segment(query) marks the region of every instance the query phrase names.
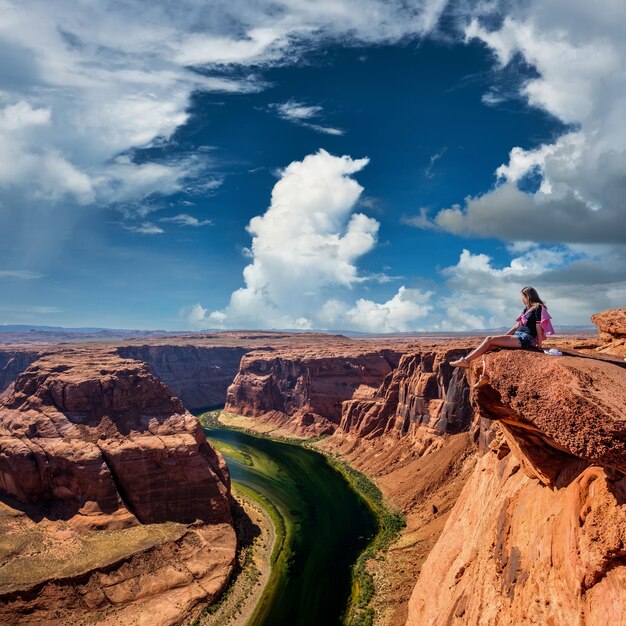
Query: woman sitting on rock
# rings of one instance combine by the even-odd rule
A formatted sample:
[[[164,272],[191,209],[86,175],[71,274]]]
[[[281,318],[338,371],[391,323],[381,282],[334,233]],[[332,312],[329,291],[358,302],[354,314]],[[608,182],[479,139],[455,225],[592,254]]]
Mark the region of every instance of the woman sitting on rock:
[[[524,311],[517,319],[516,325],[503,335],[486,337],[480,345],[466,356],[449,363],[455,367],[469,367],[470,362],[492,349],[497,347],[530,349],[531,348],[540,348],[544,337],[555,334],[550,321],[551,317],[547,311],[545,303],[541,300],[536,290],[531,287],[524,287],[521,292],[521,298],[525,305]]]

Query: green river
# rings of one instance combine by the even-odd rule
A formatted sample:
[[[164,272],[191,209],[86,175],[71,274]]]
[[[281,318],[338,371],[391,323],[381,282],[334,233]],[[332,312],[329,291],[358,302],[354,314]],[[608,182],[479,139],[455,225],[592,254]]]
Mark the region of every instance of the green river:
[[[248,626],[313,626],[341,624],[351,594],[351,569],[359,555],[378,531],[376,518],[364,501],[351,487],[341,473],[331,466],[323,455],[299,445],[274,440],[226,428],[210,427],[205,429],[208,439],[226,458],[233,482],[257,494],[270,510],[277,530],[277,544],[272,557],[272,571],[264,595]]]

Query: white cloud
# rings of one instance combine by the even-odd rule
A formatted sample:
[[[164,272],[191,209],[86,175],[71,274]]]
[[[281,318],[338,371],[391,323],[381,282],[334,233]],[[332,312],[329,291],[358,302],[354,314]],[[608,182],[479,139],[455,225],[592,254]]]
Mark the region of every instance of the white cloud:
[[[233,292],[230,303],[223,313],[231,326],[261,325],[269,327],[306,327],[312,313],[309,309],[329,287],[349,288],[359,280],[355,260],[372,249],[375,243],[379,225],[377,221],[359,213],[350,214],[363,188],[350,176],[367,165],[368,159],[353,159],[347,156],[336,157],[322,150],[299,161],[293,161],[283,172],[272,192],[271,204],[265,214],[253,218],[246,229],[253,236],[251,250],[253,261],[244,270],[245,286]]]
[[[406,215],[401,217],[400,222],[403,224],[417,228],[424,229],[437,230],[437,225],[428,217],[429,209],[426,207],[421,207],[418,214],[414,215]]]
[[[309,105],[293,100],[282,103],[269,104],[269,108],[275,110],[281,118],[297,124],[325,134],[338,136],[343,135],[345,131],[337,128],[330,127],[307,121],[321,116],[323,112],[323,108],[318,105]]]
[[[23,315],[43,315],[59,313],[63,312],[63,309],[54,306],[40,305],[13,305],[15,306],[0,305],[0,311],[17,314],[21,317]]]
[[[356,264],[357,260],[375,247],[379,225],[377,221],[361,213],[351,213],[363,189],[351,176],[367,165],[369,159],[353,159],[348,156],[338,157],[321,150],[287,166],[274,187],[270,206],[264,214],[253,218],[247,228],[253,239],[250,251],[252,261],[243,271],[245,286],[233,292],[226,309],[211,312],[197,303],[190,313],[187,321],[195,327],[312,328],[344,327],[382,332],[404,330],[430,311],[429,300],[432,294],[401,287],[396,295],[383,304],[362,298],[351,304],[340,301],[335,295],[371,279],[383,281],[382,275],[360,276]]]
[[[37,279],[43,277],[41,273],[28,270],[0,270],[0,278],[9,278],[21,280],[30,280]]]
[[[199,304],[196,304],[191,307],[191,309],[187,315],[187,321],[192,327],[203,326],[205,320],[207,316],[208,310],[203,307]]]
[[[522,288],[529,285],[535,287],[546,302],[554,319],[554,325],[557,330],[559,325],[589,325],[591,315],[597,311],[622,306],[626,298],[626,281],[615,264],[623,263],[626,257],[626,247],[616,248],[609,258],[604,258],[605,246],[593,250],[588,247],[576,250],[566,247],[543,247],[536,244],[529,244],[511,251],[512,257],[508,265],[498,267],[490,256],[463,250],[457,264],[441,270],[451,294],[438,298],[437,304],[441,312],[441,330],[470,330],[480,328],[512,327],[523,307],[520,294]]]
[[[188,214],[180,214],[170,217],[164,218],[160,218],[160,222],[170,222],[175,223],[181,226],[201,227],[202,226],[212,225],[213,223],[210,219],[201,220]]]
[[[321,106],[309,106],[296,101],[291,100],[284,103],[270,105],[271,108],[275,108],[281,118],[291,121],[298,121],[311,119],[321,114],[323,110]]]
[[[345,134],[345,131],[341,129],[332,127],[322,126],[317,124],[313,124],[307,123],[309,124],[303,124],[307,127],[319,132],[333,136],[340,136]]]
[[[429,159],[429,163],[424,170],[424,174],[426,178],[433,178],[434,174],[433,169],[437,161],[443,157],[447,151],[447,147],[444,147],[432,155]]]
[[[626,21],[626,5],[622,2],[605,2],[600,6],[577,0],[557,0],[549,3],[533,0],[527,3],[507,5],[508,14],[496,28],[489,28],[478,18],[474,18],[465,29],[466,40],[478,39],[493,51],[499,67],[508,65],[516,54],[537,70],[539,76],[527,80],[520,92],[531,106],[543,109],[574,128],[553,141],[532,149],[513,147],[507,161],[495,171],[500,183],[495,189],[444,210],[434,220],[441,228],[460,235],[494,236],[506,240],[526,239],[549,242],[618,243],[626,240],[626,211],[623,201],[626,185],[626,67],[622,61],[626,56],[626,40],[623,35],[623,25]],[[530,173],[541,175],[542,182],[536,193],[521,193],[516,186]]]
[[[236,39],[229,37],[204,33],[184,34],[174,54],[174,59],[182,65],[231,64],[245,64],[266,62],[279,59],[287,44],[286,33],[277,28],[253,28],[247,32],[244,38]]]
[[[0,130],[7,131],[16,131],[31,126],[37,126],[49,124],[50,120],[50,110],[45,108],[34,109],[28,102],[21,100],[14,104],[6,106],[0,110]]]
[[[128,230],[142,234],[150,235],[163,234],[165,231],[153,223],[149,222],[144,222],[138,225],[123,225]]]
[[[456,204],[439,212],[435,217],[434,224],[449,232],[460,235],[494,237],[504,240],[528,240],[540,242],[621,243],[626,239],[626,215],[620,206],[598,208],[576,195],[575,190],[567,190],[562,197],[541,192],[533,195],[520,191],[514,183],[506,183],[479,197],[467,197],[463,205]]]
[[[321,309],[318,318],[323,328],[336,329],[355,329],[363,331],[378,333],[416,331],[424,329],[432,325],[432,320],[427,319],[433,308],[431,303],[432,291],[424,292],[417,289],[409,289],[401,286],[396,294],[390,299],[383,303],[377,303],[371,300],[361,298],[352,306],[335,299],[328,300]]]

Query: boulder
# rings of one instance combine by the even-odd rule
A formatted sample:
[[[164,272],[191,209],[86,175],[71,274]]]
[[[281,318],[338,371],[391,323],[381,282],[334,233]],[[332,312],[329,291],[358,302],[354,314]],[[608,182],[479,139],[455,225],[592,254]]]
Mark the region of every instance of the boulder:
[[[598,326],[600,339],[605,344],[597,348],[599,352],[610,354],[626,358],[626,308],[619,308],[605,311],[592,315],[592,322]]]

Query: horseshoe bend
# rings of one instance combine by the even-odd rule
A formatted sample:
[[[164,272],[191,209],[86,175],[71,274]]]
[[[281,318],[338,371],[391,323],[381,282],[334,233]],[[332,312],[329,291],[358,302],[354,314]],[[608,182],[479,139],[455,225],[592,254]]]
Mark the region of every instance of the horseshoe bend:
[[[378,538],[362,535],[371,545],[351,564],[352,590],[347,589],[335,623],[400,625],[487,624],[623,624],[626,613],[626,365],[623,358],[624,309],[599,315],[600,335],[555,337],[545,343],[564,352],[558,357],[531,350],[501,350],[485,355],[485,374],[448,365],[477,343],[475,338],[417,337],[358,339],[315,333],[223,332],[90,342],[79,338],[25,342],[20,336],[0,346],[0,624],[156,624],[261,623],[254,610],[274,584],[272,576],[259,577],[258,591],[241,593],[246,529],[270,538],[274,568],[281,558],[279,540],[299,532],[288,515],[320,515],[316,510],[288,511],[286,491],[272,493],[272,445],[291,442],[285,452],[300,490],[321,489],[322,480],[346,482],[378,517]],[[208,438],[196,416],[216,407],[214,425],[224,432],[221,445]],[[267,512],[268,534],[256,529],[250,497]],[[301,567],[313,567],[323,550],[312,541]],[[318,574],[325,577],[344,561],[341,544],[334,557]],[[256,474],[259,491],[245,490],[245,468]],[[240,593],[242,609],[227,616],[221,610]],[[307,580],[312,598],[317,592],[313,573]],[[287,576],[299,577],[300,567],[286,567]],[[314,457],[342,472],[321,469]],[[263,471],[271,478],[261,485]]]

